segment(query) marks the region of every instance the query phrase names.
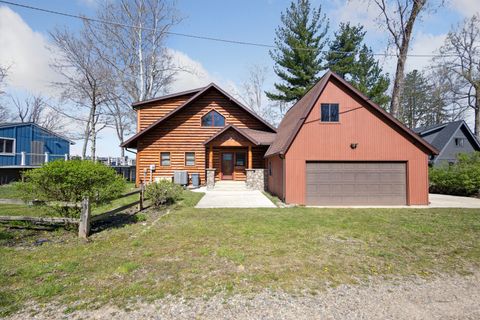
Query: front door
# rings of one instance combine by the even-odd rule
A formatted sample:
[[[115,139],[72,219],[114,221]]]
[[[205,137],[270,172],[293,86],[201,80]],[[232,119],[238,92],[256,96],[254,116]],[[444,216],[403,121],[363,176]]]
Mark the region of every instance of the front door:
[[[233,178],[233,171],[234,167],[233,165],[234,157],[232,152],[225,152],[227,153],[222,153],[222,161],[221,165],[222,179],[225,180],[232,180]]]

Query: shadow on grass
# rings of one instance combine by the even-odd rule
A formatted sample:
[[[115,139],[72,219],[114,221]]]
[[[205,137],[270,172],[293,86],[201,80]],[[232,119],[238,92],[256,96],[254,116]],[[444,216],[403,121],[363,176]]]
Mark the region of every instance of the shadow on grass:
[[[91,224],[91,234],[98,233],[109,229],[122,228],[128,225],[134,224],[145,220],[145,216],[143,213],[146,208],[142,211],[138,212],[135,210],[129,210],[120,212],[113,215],[100,220],[96,221]]]

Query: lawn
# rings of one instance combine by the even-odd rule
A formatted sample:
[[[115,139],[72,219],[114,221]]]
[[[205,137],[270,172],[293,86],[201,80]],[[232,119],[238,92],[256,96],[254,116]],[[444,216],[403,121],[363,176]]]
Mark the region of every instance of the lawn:
[[[73,235],[64,235],[62,241],[52,241],[41,246],[19,247],[6,245],[10,231],[0,230],[0,316],[17,310],[30,301],[44,302],[57,301],[73,308],[81,308],[110,303],[121,305],[139,297],[146,300],[160,298],[169,294],[186,296],[208,296],[218,293],[253,293],[266,288],[313,294],[330,286],[363,281],[372,276],[384,277],[418,275],[426,277],[445,272],[466,273],[480,266],[480,211],[472,209],[319,209],[302,207],[278,209],[193,209],[201,195],[188,192],[181,204],[163,216],[154,210],[146,211],[147,221],[101,232],[93,235],[88,243],[79,240]]]

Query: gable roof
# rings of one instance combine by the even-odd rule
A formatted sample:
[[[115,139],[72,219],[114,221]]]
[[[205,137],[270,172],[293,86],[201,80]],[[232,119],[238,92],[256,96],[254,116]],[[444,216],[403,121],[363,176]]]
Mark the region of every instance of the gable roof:
[[[60,134],[54,132],[37,124],[33,122],[11,122],[9,123],[0,123],[0,128],[7,128],[21,126],[34,126],[52,135],[64,140],[68,142],[72,145],[76,144],[75,143],[74,141]]]
[[[202,87],[194,89],[179,92],[165,95],[163,96],[145,100],[139,101],[132,103],[132,108],[136,109],[151,103],[173,98],[191,94],[197,93],[205,88],[206,87]]]
[[[169,112],[165,115],[156,121],[121,144],[121,146],[126,148],[134,146],[139,138],[145,134],[150,131],[161,123],[170,118],[189,105],[206,92],[210,89],[214,88],[215,89],[225,96],[231,101],[258,120],[269,128],[272,132],[276,132],[275,128],[247,107],[242,104],[214,83],[213,82],[199,91],[189,99],[181,105]]]
[[[327,83],[333,79],[338,81],[346,87],[346,89],[364,101],[387,122],[399,129],[414,141],[419,143],[422,148],[431,154],[438,154],[438,151],[432,146],[399,121],[376,104],[345,80],[333,72],[329,70],[323,76],[296,104],[289,109],[280,124],[277,130],[277,135],[274,143],[270,146],[265,155],[266,157],[278,154],[282,155],[285,154],[301,128],[310,112],[318,100],[327,84]]]
[[[226,126],[204,142],[204,146],[217,138],[230,129],[237,132],[251,142],[256,145],[270,145],[273,141],[275,137],[275,133],[257,130],[243,128],[239,128],[231,124]]]
[[[427,127],[420,127],[413,130],[422,137],[427,136],[435,132],[438,132],[437,136],[432,140],[431,144],[439,150],[442,150],[448,143],[451,139],[452,135],[460,128],[463,126],[469,134],[477,149],[480,150],[480,143],[467,125],[464,120],[462,120],[451,122],[449,123],[439,124]]]

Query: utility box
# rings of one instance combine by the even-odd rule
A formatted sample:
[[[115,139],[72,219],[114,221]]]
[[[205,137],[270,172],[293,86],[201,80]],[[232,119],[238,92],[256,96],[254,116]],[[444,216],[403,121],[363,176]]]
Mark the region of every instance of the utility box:
[[[188,172],[186,171],[180,170],[178,171],[174,171],[174,183],[176,184],[183,185],[187,185],[188,183]]]
[[[192,173],[191,175],[191,179],[192,185],[193,187],[198,188],[200,185],[200,174],[196,173]]]

